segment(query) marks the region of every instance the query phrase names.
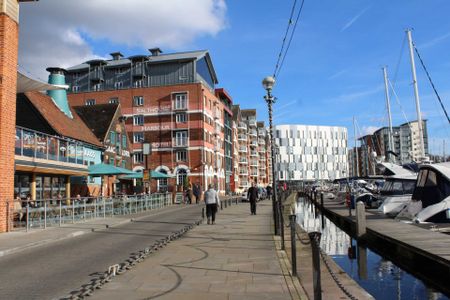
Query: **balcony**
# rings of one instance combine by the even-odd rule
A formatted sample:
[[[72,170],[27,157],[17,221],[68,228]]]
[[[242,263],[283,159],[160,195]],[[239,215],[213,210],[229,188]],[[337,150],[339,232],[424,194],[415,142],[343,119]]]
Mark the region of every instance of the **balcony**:
[[[239,134],[238,136],[238,140],[241,141],[247,141],[247,136],[243,134]]]
[[[258,147],[258,142],[256,141],[251,141],[250,146],[253,147]]]
[[[265,145],[266,144],[264,139],[259,139],[258,142],[260,145]]]
[[[265,173],[262,173],[258,176],[261,178],[266,178],[267,177]]]
[[[261,136],[265,136],[266,135],[266,131],[264,130],[259,129],[258,131],[258,135]]]
[[[239,160],[239,164],[248,164],[248,162],[247,158],[240,158]]]
[[[189,142],[188,137],[177,137],[173,139],[173,146],[176,147],[187,147],[189,146]]]
[[[251,130],[247,133],[251,136],[256,137],[257,135],[257,131],[255,130]]]
[[[259,169],[262,170],[266,170],[267,169],[266,166],[267,165],[261,164],[260,163]]]
[[[244,122],[240,122],[238,125],[238,129],[243,130],[247,130],[247,126]]]
[[[259,155],[257,151],[253,151],[253,149],[250,153],[250,156],[254,157],[258,157]]]
[[[242,176],[248,176],[248,170],[242,169],[240,170],[239,171],[239,175]]]
[[[249,183],[246,181],[242,181],[239,183],[239,187],[244,188],[248,188],[249,187]]]
[[[251,160],[250,162],[250,166],[253,167],[258,167],[258,161],[254,160]]]
[[[239,147],[239,152],[242,153],[247,153],[247,147]]]
[[[49,135],[36,131],[16,126],[15,145],[15,155],[43,159],[58,162],[63,162],[76,164],[85,166],[86,158],[91,158],[96,156],[98,152],[86,146],[82,143],[62,138]]]
[[[252,127],[256,127],[257,123],[256,125],[256,120],[254,119],[250,119],[248,122],[249,126]]]
[[[269,149],[265,149],[264,147],[261,147],[257,150],[259,151],[257,152],[264,153],[267,151],[269,151]]]
[[[258,177],[259,176],[257,172],[253,172],[249,174],[251,175],[250,176],[254,177]]]

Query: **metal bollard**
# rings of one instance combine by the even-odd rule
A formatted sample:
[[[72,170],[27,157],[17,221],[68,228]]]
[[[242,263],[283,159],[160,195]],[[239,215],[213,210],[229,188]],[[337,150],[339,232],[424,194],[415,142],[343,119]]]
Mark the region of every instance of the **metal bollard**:
[[[292,276],[297,276],[297,266],[296,257],[297,259],[296,252],[296,215],[293,214],[289,216],[290,221],[291,237],[291,248],[292,268]]]
[[[44,229],[48,228],[47,227],[47,201],[44,200]]]
[[[223,201],[220,201],[220,209],[223,210]]]
[[[310,232],[308,234],[310,238],[312,250],[313,275],[314,298],[314,300],[322,300],[321,283],[320,259],[319,247],[319,244],[321,236],[321,232]]]
[[[59,200],[59,227],[61,227],[62,219],[62,200]]]
[[[73,199],[72,202],[72,223],[75,223],[75,201],[77,200]]]
[[[238,202],[238,198],[235,198],[235,203],[237,206]]]
[[[281,201],[279,201],[279,206],[278,204],[279,210],[280,231],[281,243],[281,250],[285,250],[285,244],[284,227],[284,221],[283,206],[281,203]]]
[[[28,233],[29,227],[29,203],[27,200],[26,213],[26,230]]]
[[[322,192],[321,195],[321,225],[323,230],[325,227],[324,212],[324,196]]]
[[[202,218],[204,221],[205,217],[205,208],[202,208]]]
[[[366,222],[365,205],[362,201],[358,201],[356,204],[356,234],[358,238],[362,237],[366,232]]]

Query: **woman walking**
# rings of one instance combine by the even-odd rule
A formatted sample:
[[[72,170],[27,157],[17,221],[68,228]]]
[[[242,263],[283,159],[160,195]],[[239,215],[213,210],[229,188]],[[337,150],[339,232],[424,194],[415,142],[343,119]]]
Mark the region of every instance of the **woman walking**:
[[[205,193],[204,196],[206,206],[207,224],[215,224],[215,217],[217,210],[217,209],[220,204],[220,200],[217,192],[213,189],[213,184],[209,184],[208,189]]]

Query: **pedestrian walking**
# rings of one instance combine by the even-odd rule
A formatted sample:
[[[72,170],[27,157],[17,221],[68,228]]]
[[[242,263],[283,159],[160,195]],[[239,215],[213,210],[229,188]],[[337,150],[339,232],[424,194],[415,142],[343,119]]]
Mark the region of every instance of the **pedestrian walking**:
[[[266,188],[267,194],[267,198],[270,200],[272,196],[272,188],[269,184]]]
[[[198,204],[200,200],[201,194],[201,187],[199,183],[195,183],[197,184],[194,184],[193,189],[193,194],[195,197],[196,204]]]
[[[250,207],[251,213],[252,215],[256,215],[256,204],[258,197],[258,192],[259,192],[255,182],[251,185],[253,186],[249,188],[247,193],[247,197],[250,203]]]
[[[214,189],[214,188],[213,184],[209,184],[208,189],[204,194],[204,198],[206,205],[207,224],[215,224],[215,218],[218,207],[220,204],[220,200],[218,194]]]

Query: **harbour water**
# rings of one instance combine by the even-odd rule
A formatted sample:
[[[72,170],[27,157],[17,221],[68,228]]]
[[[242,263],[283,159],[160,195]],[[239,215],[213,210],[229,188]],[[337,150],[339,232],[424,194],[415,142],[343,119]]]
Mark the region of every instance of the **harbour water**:
[[[358,245],[356,241],[346,233],[325,217],[323,220],[323,229],[322,226],[322,217],[319,210],[316,210],[312,203],[300,197],[297,203],[296,211],[298,224],[307,232],[318,231],[322,233],[321,242],[321,248],[352,278],[363,288],[376,299],[390,300],[399,299],[422,299],[443,300],[449,298],[433,289],[419,279],[395,265],[395,263],[388,260],[367,248]]]

